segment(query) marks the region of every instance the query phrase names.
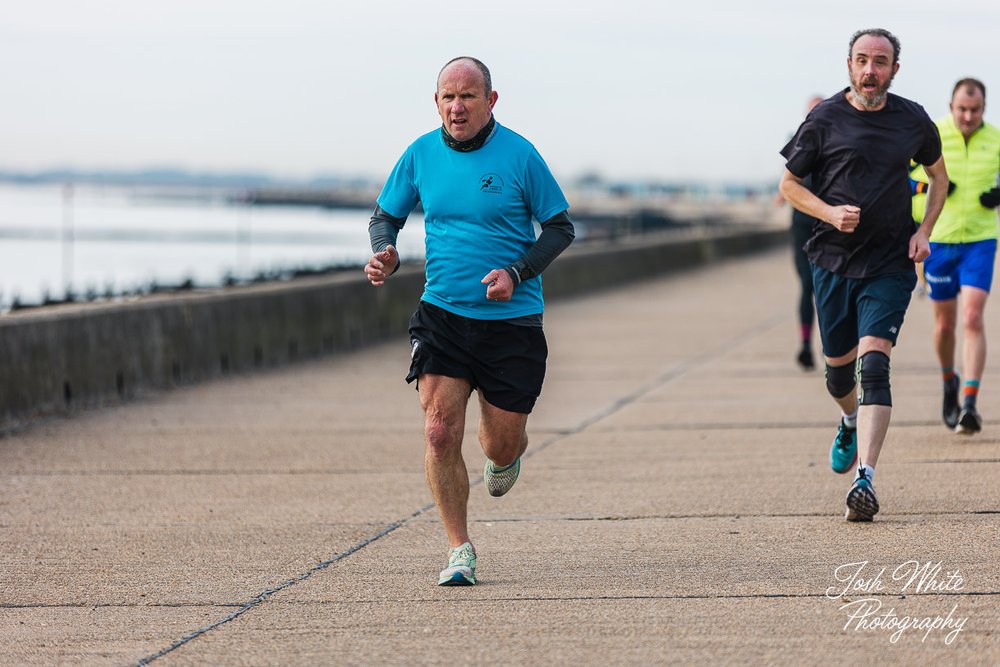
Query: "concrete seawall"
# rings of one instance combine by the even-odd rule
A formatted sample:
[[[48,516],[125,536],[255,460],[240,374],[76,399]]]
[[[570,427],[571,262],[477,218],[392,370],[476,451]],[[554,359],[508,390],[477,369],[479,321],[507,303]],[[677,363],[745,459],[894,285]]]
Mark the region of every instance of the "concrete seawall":
[[[423,289],[422,265],[402,268],[383,289],[372,289],[360,272],[265,285],[238,287],[180,295],[146,297],[132,302],[55,307],[0,316],[0,434],[34,418],[128,400],[140,393],[352,350],[406,331],[408,320]],[[633,241],[571,248],[545,272],[545,298],[552,300],[697,266],[722,258],[746,254],[787,242],[786,229],[720,230],[684,238],[644,238]]]

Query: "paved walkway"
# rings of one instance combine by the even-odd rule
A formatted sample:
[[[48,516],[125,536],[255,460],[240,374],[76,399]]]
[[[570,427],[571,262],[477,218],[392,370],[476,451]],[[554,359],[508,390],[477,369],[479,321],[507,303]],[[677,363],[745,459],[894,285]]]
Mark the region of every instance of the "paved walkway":
[[[995,359],[984,381],[985,432],[968,440],[949,434],[938,421],[939,383],[931,351],[929,303],[916,298],[894,358],[893,387],[897,408],[876,480],[883,508],[873,525],[846,524],[841,517],[849,479],[829,472],[826,453],[837,416],[818,371],[807,375],[795,367],[795,283],[788,253],[773,253],[551,306],[545,318],[551,351],[546,390],[528,426],[532,444],[516,489],[502,499],[490,498],[480,483],[473,487],[470,509],[481,583],[472,589],[435,587],[448,549],[422,474],[421,418],[415,392],[402,382],[409,355],[405,339],[348,356],[178,390],[124,406],[45,422],[0,440],[0,664],[12,664],[500,664],[1000,664],[1000,529],[999,361]],[[472,477],[483,468],[472,411],[465,453]],[[868,590],[835,596],[861,562]],[[914,562],[928,567],[922,589],[908,578]],[[1000,307],[988,312],[990,331],[1000,332]]]

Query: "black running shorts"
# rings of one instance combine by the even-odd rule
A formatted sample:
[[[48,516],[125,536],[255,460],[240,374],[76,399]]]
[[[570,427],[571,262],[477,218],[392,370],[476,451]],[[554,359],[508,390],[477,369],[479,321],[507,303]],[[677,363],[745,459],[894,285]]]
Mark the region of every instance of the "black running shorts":
[[[479,390],[487,402],[501,409],[527,414],[531,412],[541,390],[546,368],[547,344],[541,327],[522,326],[501,320],[479,320],[463,317],[422,301],[410,320],[411,364],[406,380],[409,384],[425,374],[439,375],[469,380],[473,390]]]
[[[888,340],[895,346],[917,279],[914,271],[853,279],[835,274],[813,265],[814,292],[824,355],[828,357],[839,357],[845,355],[857,346],[861,337],[872,336]]]

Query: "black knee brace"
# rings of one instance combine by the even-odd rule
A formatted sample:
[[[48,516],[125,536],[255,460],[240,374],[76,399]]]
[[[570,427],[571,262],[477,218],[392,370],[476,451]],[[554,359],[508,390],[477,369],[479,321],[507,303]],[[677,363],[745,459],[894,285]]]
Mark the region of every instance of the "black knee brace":
[[[859,404],[864,405],[875,405],[892,406],[890,382],[890,358],[880,351],[871,351],[860,357],[858,361],[858,375],[860,379],[861,389]]]
[[[854,391],[856,386],[855,371],[855,364],[853,362],[842,366],[833,367],[827,364],[825,370],[826,386],[829,392],[834,398],[839,399],[849,395]]]

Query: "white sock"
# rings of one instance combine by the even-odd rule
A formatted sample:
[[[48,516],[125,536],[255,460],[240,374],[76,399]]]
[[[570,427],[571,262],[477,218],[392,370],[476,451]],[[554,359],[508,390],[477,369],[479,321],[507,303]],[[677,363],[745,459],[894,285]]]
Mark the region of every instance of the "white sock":
[[[873,483],[873,478],[875,470],[874,466],[870,466],[865,464],[859,464],[859,473],[861,469],[863,469],[868,480]],[[860,474],[857,473],[856,479],[860,478]]]
[[[842,419],[846,427],[850,429],[856,429],[857,425],[857,417],[858,413],[857,409],[850,415],[848,415],[842,411]]]

